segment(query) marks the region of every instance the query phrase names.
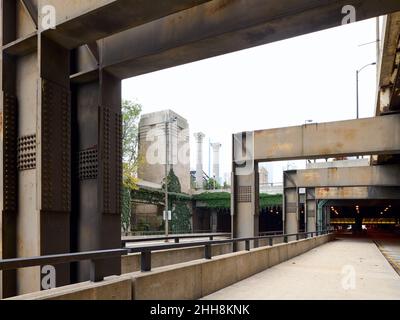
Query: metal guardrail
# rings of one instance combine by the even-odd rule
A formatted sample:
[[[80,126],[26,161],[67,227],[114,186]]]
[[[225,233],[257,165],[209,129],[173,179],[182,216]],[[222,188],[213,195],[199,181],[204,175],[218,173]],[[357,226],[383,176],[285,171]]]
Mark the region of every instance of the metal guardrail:
[[[283,231],[281,230],[277,231],[269,231],[259,232],[259,236],[274,235],[282,235],[283,233]]]
[[[316,231],[314,232],[307,232],[291,234],[285,234],[243,238],[227,239],[189,242],[175,243],[159,245],[151,245],[143,247],[102,250],[85,252],[62,254],[49,255],[36,257],[24,258],[17,258],[0,260],[0,271],[30,267],[48,265],[52,265],[91,260],[90,279],[93,282],[103,281],[104,277],[101,273],[101,269],[98,264],[107,259],[119,257],[131,253],[141,253],[141,272],[151,271],[151,252],[169,249],[204,246],[204,259],[212,259],[212,245],[231,243],[235,245],[240,242],[245,242],[245,250],[251,251],[251,241],[254,241],[254,247],[258,247],[259,240],[268,239],[269,246],[273,246],[275,238],[283,238],[285,243],[289,243],[289,237],[294,237],[298,240],[303,236],[306,238],[330,233],[327,231]],[[233,251],[237,251],[235,247]]]
[[[49,265],[55,265],[67,263],[76,262],[87,260],[91,260],[90,273],[90,280],[94,282],[100,281],[104,279],[100,272],[101,268],[98,267],[100,261],[107,259],[119,257],[128,253],[128,249],[112,249],[108,250],[101,250],[75,253],[61,254],[49,255],[27,258],[17,258],[0,260],[0,271],[11,270],[22,268]]]
[[[159,231],[134,231],[124,232],[124,236],[161,236],[165,234],[165,230],[161,230]],[[189,232],[187,232],[187,230],[174,231],[170,230],[169,234],[171,235],[188,234],[190,233],[195,234],[199,234],[212,233],[212,229],[207,229],[205,230],[193,230]],[[217,229],[217,232],[224,232],[222,231],[218,231]]]
[[[264,236],[245,238],[224,239],[220,240],[203,241],[182,243],[167,244],[159,245],[152,245],[144,247],[132,248],[127,248],[130,253],[141,253],[141,272],[151,271],[151,251],[158,251],[170,249],[183,248],[199,246],[204,246],[204,259],[212,259],[212,245],[220,244],[224,244],[231,243],[235,245],[240,242],[245,242],[245,250],[250,251],[250,242],[254,240],[254,247],[258,248],[259,240],[268,239],[269,246],[274,246],[274,238],[283,238],[284,243],[289,243],[289,237],[296,237],[296,242],[302,236],[307,239],[310,234],[311,237],[330,233],[326,231],[317,231],[313,232],[307,232],[291,234],[285,234]],[[237,251],[235,247],[233,251]]]
[[[212,240],[216,237],[231,237],[231,233],[211,233],[209,234],[201,234],[193,235],[195,234],[187,235],[171,235],[167,237],[163,236],[157,237],[151,237],[139,238],[135,237],[130,239],[131,238],[128,238],[121,240],[123,246],[129,243],[155,241],[174,240],[175,243],[179,243],[180,239],[185,239],[204,238],[208,238]]]

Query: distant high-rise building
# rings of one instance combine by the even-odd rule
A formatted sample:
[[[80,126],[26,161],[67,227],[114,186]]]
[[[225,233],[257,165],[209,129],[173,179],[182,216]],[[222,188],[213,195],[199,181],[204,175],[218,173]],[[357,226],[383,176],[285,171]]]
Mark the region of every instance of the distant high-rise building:
[[[189,192],[190,188],[190,155],[189,132],[189,126],[186,119],[171,110],[166,110],[155,112],[142,115],[139,124],[139,154],[142,159],[139,165],[138,174],[139,179],[155,183],[161,184],[165,176],[166,152],[167,142],[168,144],[168,172],[171,167],[180,181],[182,192]]]

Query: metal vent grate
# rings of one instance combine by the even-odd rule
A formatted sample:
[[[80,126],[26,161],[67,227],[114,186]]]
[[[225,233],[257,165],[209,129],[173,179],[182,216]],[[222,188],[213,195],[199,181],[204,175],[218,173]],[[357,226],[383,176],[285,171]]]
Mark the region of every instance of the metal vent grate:
[[[36,136],[35,134],[29,135],[18,138],[18,144],[17,149],[18,151],[17,166],[20,171],[27,170],[31,170],[36,168]]]
[[[89,149],[83,150],[79,152],[79,179],[82,180],[96,179],[98,175],[98,153],[97,148],[93,148]]]
[[[251,202],[252,197],[251,195],[252,191],[252,187],[250,186],[239,186],[238,191],[238,202]]]

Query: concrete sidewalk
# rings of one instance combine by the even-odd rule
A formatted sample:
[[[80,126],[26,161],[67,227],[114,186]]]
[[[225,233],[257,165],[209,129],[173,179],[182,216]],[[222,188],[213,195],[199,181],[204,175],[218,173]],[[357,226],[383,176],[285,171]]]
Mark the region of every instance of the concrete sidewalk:
[[[270,299],[394,299],[400,299],[400,277],[384,257],[372,240],[368,239],[348,239],[339,239],[316,248],[302,255],[287,261],[203,298],[204,299],[220,299],[224,300],[247,299],[265,300]]]

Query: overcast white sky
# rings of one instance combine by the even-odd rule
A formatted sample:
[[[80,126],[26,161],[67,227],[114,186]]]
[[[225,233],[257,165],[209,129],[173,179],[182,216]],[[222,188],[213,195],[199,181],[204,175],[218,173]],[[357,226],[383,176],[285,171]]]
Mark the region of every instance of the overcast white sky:
[[[231,171],[231,134],[237,132],[305,124],[305,120],[323,122],[356,118],[356,87],[355,74],[356,70],[369,63],[376,61],[376,48],[374,43],[362,47],[358,45],[374,41],[376,37],[376,28],[375,19],[369,20],[253,48],[128,79],[123,82],[123,98],[137,101],[143,105],[143,114],[170,108],[189,121],[191,144],[191,168],[195,168],[195,146],[193,133],[200,131],[206,134],[204,149],[204,171],[208,172],[208,140],[222,143],[221,156],[221,176]],[[369,117],[374,116],[376,79],[376,66],[371,66],[360,72],[360,117]],[[283,163],[274,164],[274,182],[282,181],[281,170]],[[297,164],[302,167],[303,161]]]

